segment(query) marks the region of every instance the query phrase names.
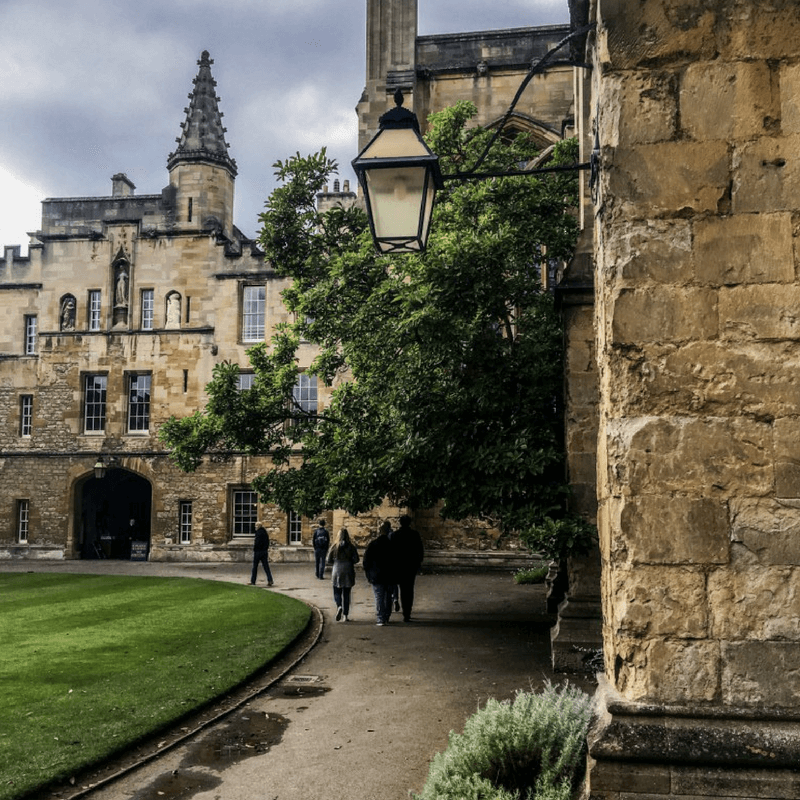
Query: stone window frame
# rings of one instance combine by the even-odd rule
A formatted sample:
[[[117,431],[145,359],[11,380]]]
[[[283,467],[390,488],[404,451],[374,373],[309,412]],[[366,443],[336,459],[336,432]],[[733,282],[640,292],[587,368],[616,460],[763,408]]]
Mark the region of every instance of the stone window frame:
[[[102,330],[102,293],[100,289],[89,289],[87,295],[87,329],[90,331],[98,331]]]
[[[141,435],[149,433],[151,421],[152,379],[152,373],[148,371],[127,371],[125,380],[127,401],[127,419],[126,430],[128,434]],[[139,402],[134,402],[134,390],[138,392],[146,391],[146,399]],[[146,379],[146,387],[138,388],[139,379]]]
[[[36,355],[37,351],[37,338],[38,318],[36,314],[26,314],[24,317],[24,351],[25,355]]]
[[[82,409],[83,431],[84,435],[105,435],[107,421],[108,399],[108,372],[86,372],[82,373],[83,395]],[[101,388],[90,386],[90,381],[102,380],[103,384]],[[101,399],[90,400],[90,392],[97,392],[101,393]],[[90,421],[96,421],[91,427]]]
[[[258,519],[258,493],[245,486],[231,486],[230,491],[230,536],[232,540],[242,540],[253,539],[255,530],[255,524]]]
[[[25,438],[29,438],[32,436],[33,422],[33,394],[22,394],[20,397],[20,417],[19,436]]]
[[[16,540],[18,544],[27,544],[29,541],[30,525],[30,499],[18,499],[16,502]]]
[[[193,531],[193,500],[179,500],[178,507],[178,543],[184,545],[191,544]]]
[[[254,283],[252,284],[242,284],[240,299],[241,314],[240,323],[240,337],[242,343],[261,342],[265,340],[266,330],[266,283]],[[250,296],[255,289],[261,294],[253,300]]]
[[[246,391],[252,388],[254,383],[255,377],[254,371],[244,371],[240,370],[237,380],[237,391]]]

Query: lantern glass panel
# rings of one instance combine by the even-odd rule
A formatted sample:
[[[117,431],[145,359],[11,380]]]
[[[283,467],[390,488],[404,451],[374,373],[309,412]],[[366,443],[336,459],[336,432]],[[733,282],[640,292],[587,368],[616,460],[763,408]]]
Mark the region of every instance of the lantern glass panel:
[[[375,235],[377,239],[392,238],[418,237],[419,233],[426,174],[426,169],[421,166],[411,168],[391,168],[370,170],[367,174],[367,178]]]

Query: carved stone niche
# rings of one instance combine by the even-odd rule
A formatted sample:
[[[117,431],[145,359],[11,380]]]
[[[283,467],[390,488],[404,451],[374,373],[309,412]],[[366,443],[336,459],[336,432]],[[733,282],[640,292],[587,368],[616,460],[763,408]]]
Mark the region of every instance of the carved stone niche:
[[[130,290],[130,278],[131,272],[129,262],[123,258],[118,258],[113,265],[113,295],[114,299],[113,308],[113,323],[114,327],[127,324]]]
[[[165,302],[166,303],[165,318],[166,322],[165,327],[168,329],[175,329],[180,328],[181,318],[181,307],[182,299],[180,293],[176,291],[172,291],[167,294]]]
[[[66,332],[75,331],[76,309],[76,300],[73,294],[65,294],[60,298],[59,317],[59,330]]]

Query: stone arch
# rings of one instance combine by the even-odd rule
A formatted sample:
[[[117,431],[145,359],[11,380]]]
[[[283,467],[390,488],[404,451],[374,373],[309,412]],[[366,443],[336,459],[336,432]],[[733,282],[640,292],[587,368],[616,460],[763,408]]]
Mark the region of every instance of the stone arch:
[[[540,148],[544,149],[556,143],[562,139],[561,132],[549,125],[528,115],[514,111],[504,126],[501,138],[508,139],[519,133],[528,133]],[[490,129],[498,128],[504,117],[500,117],[488,123],[486,127]]]
[[[76,557],[87,559],[109,558],[114,559],[130,559],[132,552],[138,548],[131,542],[145,542],[140,548],[146,555],[150,547],[153,504],[153,492],[152,483],[139,473],[112,463],[103,478],[96,478],[93,472],[87,472],[75,482],[73,492],[73,550]]]

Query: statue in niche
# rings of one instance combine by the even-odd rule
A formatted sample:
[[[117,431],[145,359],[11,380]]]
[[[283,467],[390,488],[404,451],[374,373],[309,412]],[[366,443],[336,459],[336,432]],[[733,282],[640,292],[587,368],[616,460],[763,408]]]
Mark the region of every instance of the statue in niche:
[[[166,328],[176,328],[180,327],[181,313],[181,295],[177,292],[172,292],[167,296],[166,303]]]
[[[76,302],[74,296],[69,294],[62,297],[60,305],[60,311],[59,318],[61,331],[73,331],[75,328],[75,322]]]
[[[127,307],[128,303],[128,287],[129,283],[128,279],[128,275],[123,265],[120,265],[117,272],[115,288],[115,306],[120,307]]]

